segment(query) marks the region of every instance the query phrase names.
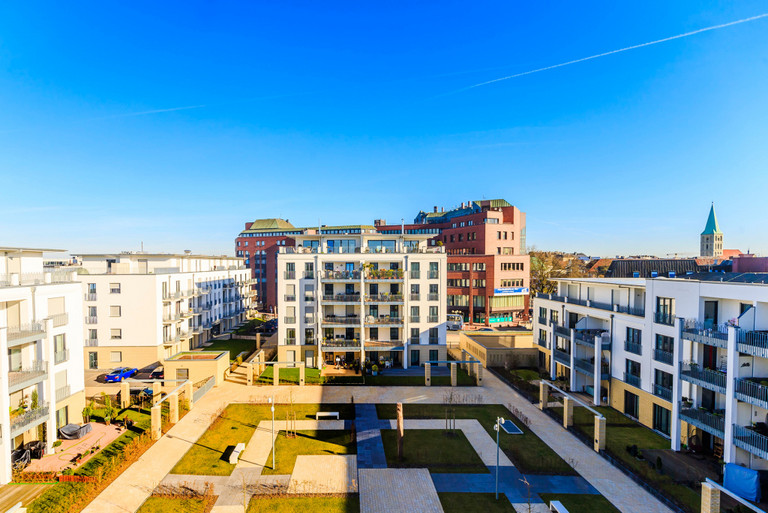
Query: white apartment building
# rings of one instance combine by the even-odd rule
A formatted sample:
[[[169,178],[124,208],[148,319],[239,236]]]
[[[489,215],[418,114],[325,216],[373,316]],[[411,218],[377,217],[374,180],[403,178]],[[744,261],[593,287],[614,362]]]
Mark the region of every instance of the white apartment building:
[[[213,336],[228,332],[245,320],[245,315],[255,291],[251,290],[251,277],[241,258],[185,254],[157,254],[126,252],[113,254],[78,254],[82,262],[79,279],[82,287],[85,351],[84,362],[87,369],[106,369],[120,366],[145,367],[187,350],[199,347]]]
[[[558,279],[558,294],[536,296],[534,303],[534,333],[552,376],[568,379],[572,390],[588,392],[597,404],[605,402],[670,438],[671,448],[679,451],[682,443],[708,451],[728,462],[759,470],[768,469],[768,286],[766,274],[710,273],[691,275],[684,278]]]
[[[447,360],[446,339],[446,296],[447,258],[441,247],[427,247],[428,235],[378,234],[374,229],[360,226],[323,227],[295,237],[296,248],[282,247],[277,257],[279,334],[278,357],[280,361],[304,361],[308,367],[320,367],[323,362],[332,364],[337,356],[351,362],[388,362],[392,365],[405,368],[429,361],[443,361]]]
[[[65,424],[81,422],[85,402],[83,369],[82,304],[80,283],[75,282],[75,273],[71,271],[44,272],[43,252],[56,250],[0,247],[0,351],[3,356],[0,360],[0,485],[11,480],[11,453],[25,444],[40,440],[49,452],[57,436],[57,429]]]

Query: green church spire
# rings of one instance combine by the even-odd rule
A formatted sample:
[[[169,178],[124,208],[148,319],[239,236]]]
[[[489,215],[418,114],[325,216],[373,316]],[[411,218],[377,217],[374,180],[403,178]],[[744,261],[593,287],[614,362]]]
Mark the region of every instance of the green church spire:
[[[721,233],[714,209],[714,204],[712,204],[708,218],[705,228],[701,235],[719,234]]]

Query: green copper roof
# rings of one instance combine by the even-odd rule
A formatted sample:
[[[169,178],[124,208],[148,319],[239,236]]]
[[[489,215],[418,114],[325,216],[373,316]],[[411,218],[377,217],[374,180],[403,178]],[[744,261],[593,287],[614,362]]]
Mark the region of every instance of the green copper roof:
[[[512,206],[510,203],[503,199],[492,199],[490,200],[486,200],[490,202],[489,203],[490,207],[495,208],[504,207],[508,207]],[[480,201],[487,201],[485,200],[477,200],[473,202],[479,204],[482,202]]]
[[[270,218],[268,219],[260,219],[256,220],[250,225],[249,230],[271,230],[290,229],[295,228],[291,223],[285,220],[277,218]]]
[[[706,226],[704,230],[700,235],[718,234],[722,233],[719,228],[719,226],[714,209],[714,205],[712,204],[708,218]]]

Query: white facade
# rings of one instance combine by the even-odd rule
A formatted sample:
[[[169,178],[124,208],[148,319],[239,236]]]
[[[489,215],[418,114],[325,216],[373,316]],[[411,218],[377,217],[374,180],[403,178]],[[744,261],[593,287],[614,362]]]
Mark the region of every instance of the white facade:
[[[45,426],[45,447],[50,451],[57,436],[57,428],[69,422],[81,422],[84,396],[82,320],[82,305],[80,284],[75,282],[75,273],[71,271],[44,272],[43,257],[43,249],[0,248],[0,352],[3,356],[0,360],[0,485],[11,480],[11,452],[25,443],[38,440],[38,431],[41,424]],[[35,391],[37,398],[37,408],[33,408]]]
[[[81,289],[84,316],[85,364],[89,369],[106,369],[120,366],[143,367],[163,360],[183,351],[198,347],[213,336],[230,331],[244,320],[253,295],[249,271],[240,258],[181,254],[118,253],[120,254],[78,255],[82,260]]]
[[[404,368],[430,361],[446,361],[446,308],[447,258],[440,247],[427,247],[427,235],[385,235],[373,233],[345,233],[341,229],[338,234],[306,235],[296,237],[297,248],[282,248],[278,256],[278,284],[279,359],[283,361],[303,361],[310,367],[320,367],[323,362],[332,363],[337,356],[358,361],[388,361]]]
[[[611,403],[624,400],[614,392],[600,393],[600,388],[618,388],[637,395],[640,404],[631,406],[644,423],[671,437],[671,448],[679,450],[682,443],[707,447],[726,461],[758,469],[768,469],[768,431],[761,431],[768,417],[768,284],[717,280],[723,274],[713,274],[696,279],[670,278],[642,279],[560,279],[558,295],[536,297],[534,301],[534,334],[543,346],[556,349],[550,368],[553,376],[568,375],[572,390],[592,392],[596,404],[607,398]]]

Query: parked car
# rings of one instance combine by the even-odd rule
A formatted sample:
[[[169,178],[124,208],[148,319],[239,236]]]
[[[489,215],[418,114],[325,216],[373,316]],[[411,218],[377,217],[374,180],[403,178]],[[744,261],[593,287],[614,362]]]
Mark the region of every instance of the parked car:
[[[486,328],[481,328],[476,331],[485,332],[491,332],[495,331],[495,330],[491,328],[485,327]]]
[[[119,367],[114,369],[105,376],[105,382],[110,383],[115,383],[134,376],[138,373],[138,369],[136,368]]]
[[[152,370],[149,376],[149,379],[163,379],[164,377],[164,368],[163,366],[159,366]]]

